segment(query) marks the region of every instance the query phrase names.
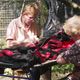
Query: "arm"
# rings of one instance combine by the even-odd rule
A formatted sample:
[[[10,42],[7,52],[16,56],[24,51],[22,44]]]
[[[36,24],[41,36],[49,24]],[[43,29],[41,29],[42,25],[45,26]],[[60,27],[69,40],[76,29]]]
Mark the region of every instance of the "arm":
[[[27,39],[23,41],[19,41],[16,39],[17,37],[18,32],[17,34],[17,28],[16,19],[13,19],[8,26],[7,31],[6,39],[7,41],[7,47],[11,47],[15,45],[17,46],[24,45],[26,42],[26,44],[30,42],[31,41]]]
[[[7,28],[6,39],[7,43],[7,47],[10,47],[14,45],[12,42],[15,41],[16,37],[16,29],[17,31],[16,27],[15,20],[14,18],[9,24]]]
[[[80,60],[79,57],[80,59],[80,40],[78,40],[66,51],[61,53],[57,58],[57,62],[61,64],[67,63],[78,64],[79,64]]]
[[[26,39],[22,41],[12,40],[8,39],[7,41],[7,45],[8,47],[17,46],[24,46],[28,47],[29,46],[34,47],[36,45],[34,43],[27,39]]]

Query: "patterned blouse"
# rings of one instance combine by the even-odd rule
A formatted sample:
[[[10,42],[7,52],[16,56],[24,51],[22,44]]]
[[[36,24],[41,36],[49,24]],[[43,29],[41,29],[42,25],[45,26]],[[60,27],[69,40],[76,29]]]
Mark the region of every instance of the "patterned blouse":
[[[61,54],[66,61],[70,63],[77,64],[75,65],[80,64],[80,40],[78,40],[68,49],[67,50],[67,51],[61,53]]]

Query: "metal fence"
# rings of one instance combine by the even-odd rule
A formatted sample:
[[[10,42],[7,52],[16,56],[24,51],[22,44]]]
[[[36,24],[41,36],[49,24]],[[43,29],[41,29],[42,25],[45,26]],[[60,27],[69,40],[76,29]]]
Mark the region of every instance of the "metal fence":
[[[0,0],[0,39],[3,38],[5,38],[6,34],[6,29],[10,21],[14,18],[18,17],[21,11],[23,4],[30,3],[30,2],[34,2],[37,0]],[[24,3],[24,1],[25,1],[25,2]]]

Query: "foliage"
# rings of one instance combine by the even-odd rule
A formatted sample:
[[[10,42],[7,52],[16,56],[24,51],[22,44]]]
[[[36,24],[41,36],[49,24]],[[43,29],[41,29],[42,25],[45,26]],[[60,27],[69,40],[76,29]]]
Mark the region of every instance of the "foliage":
[[[6,39],[2,38],[0,40],[0,49],[6,48]]]
[[[44,1],[45,0],[41,0],[40,11],[39,24],[44,27],[44,25],[47,19],[48,14],[48,10]]]
[[[53,72],[66,73],[71,72],[73,70],[74,66],[73,64],[66,64],[62,65],[58,64],[53,66],[52,65],[52,70]]]

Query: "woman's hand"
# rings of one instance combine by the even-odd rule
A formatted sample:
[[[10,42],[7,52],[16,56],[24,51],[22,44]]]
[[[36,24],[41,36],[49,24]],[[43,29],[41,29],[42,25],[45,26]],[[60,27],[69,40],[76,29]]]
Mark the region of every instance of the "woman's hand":
[[[62,55],[58,55],[57,60],[56,58],[57,63],[61,64],[65,64],[66,62],[64,58],[63,59]]]
[[[11,40],[11,44],[17,46],[24,46],[29,47],[27,46],[31,47],[35,47],[35,43],[34,43],[30,40],[28,39],[26,39],[22,41],[14,41],[16,40],[12,41]]]
[[[26,39],[22,41],[18,41],[14,40],[11,42],[11,44],[16,45],[26,44],[32,42],[30,40]]]
[[[26,39],[21,42],[23,43],[31,43],[32,41],[28,39]]]
[[[35,47],[35,44],[33,43],[28,43],[24,44],[26,47]]]
[[[14,45],[20,45],[22,43],[18,41],[12,41],[11,44]]]

